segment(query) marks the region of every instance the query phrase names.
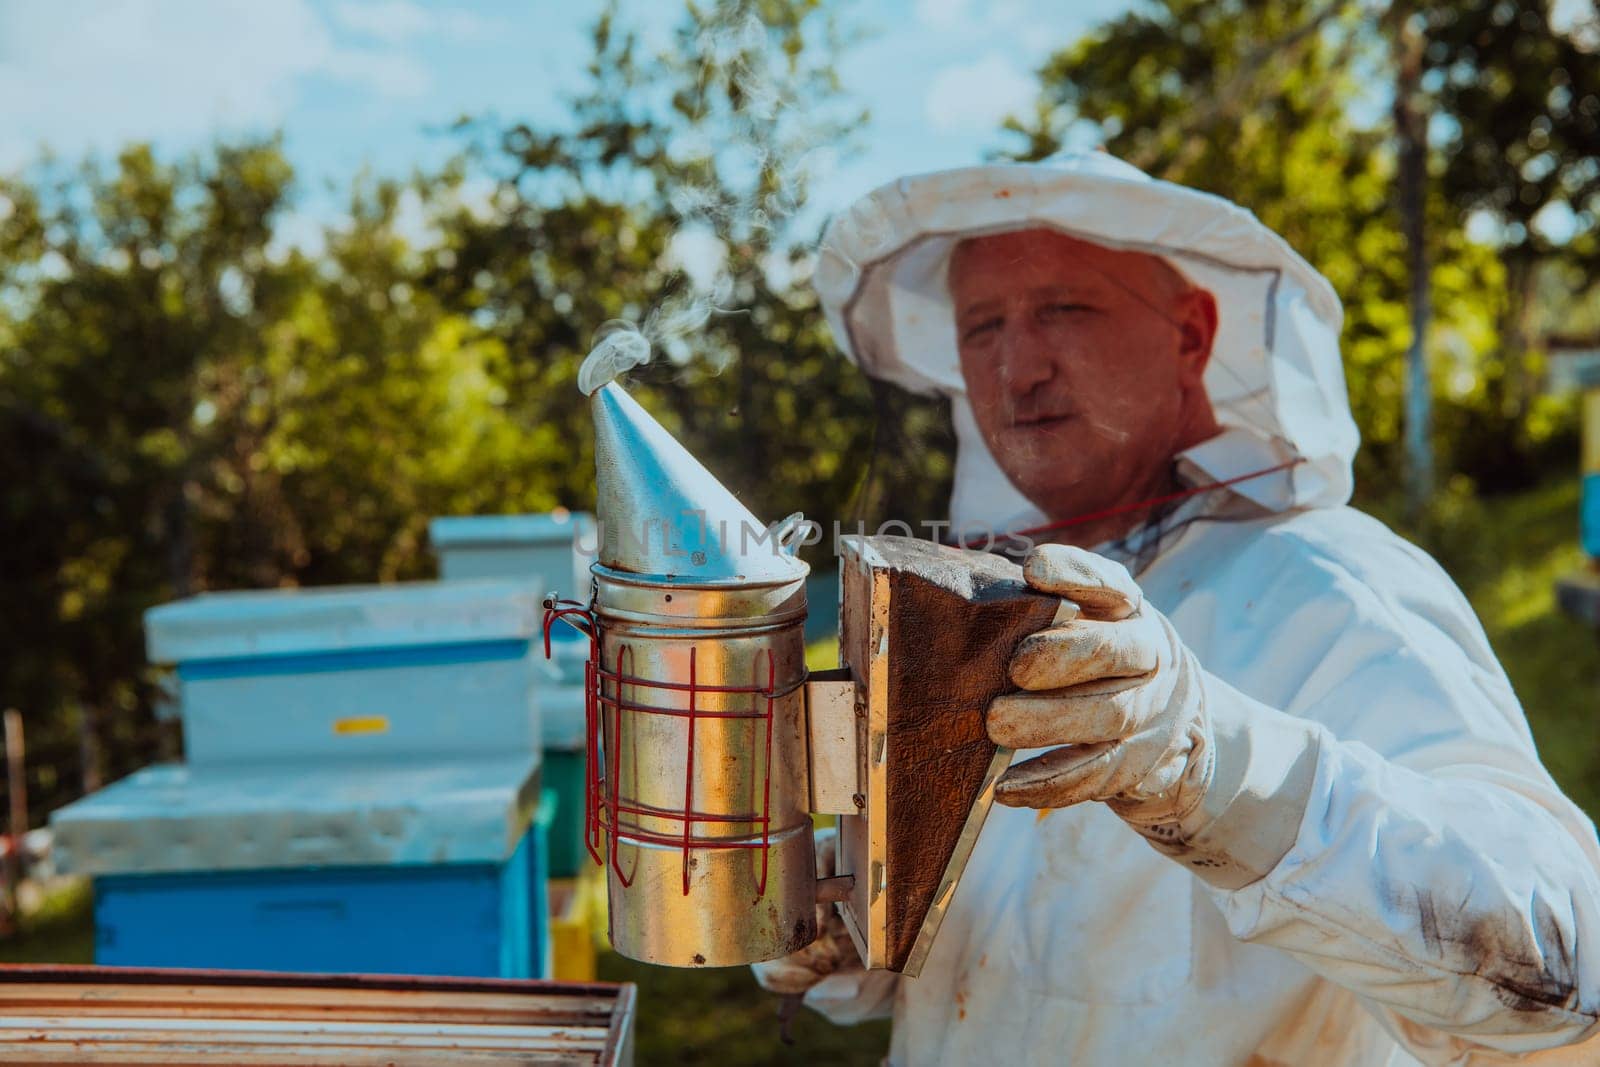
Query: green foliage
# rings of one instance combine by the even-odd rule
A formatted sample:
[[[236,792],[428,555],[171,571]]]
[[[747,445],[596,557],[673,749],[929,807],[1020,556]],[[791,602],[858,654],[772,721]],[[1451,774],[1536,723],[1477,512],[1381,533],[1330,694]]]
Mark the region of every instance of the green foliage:
[[[1452,120],[1445,125],[1439,181],[1448,200],[1462,211],[1486,211],[1499,225],[1498,244],[1510,262],[1564,257],[1592,268],[1600,258],[1593,225],[1600,216],[1600,171],[1593,162],[1600,153],[1600,64],[1594,56],[1593,27],[1569,33],[1552,28],[1552,2],[1430,6],[1419,11],[1428,40],[1427,62],[1434,72],[1438,108]],[[1570,218],[1570,225],[1553,232],[1536,221],[1543,213]]]
[[[287,192],[290,173],[275,142],[221,148],[205,163],[162,164],[145,146],[127,149],[111,171],[92,165],[29,188],[11,184],[0,190],[13,207],[0,228],[0,269],[9,344],[0,353],[0,434],[7,440],[0,474],[18,581],[6,583],[10,611],[0,633],[0,691],[29,718],[35,745],[70,745],[68,718],[95,725],[112,740],[113,774],[149,756],[153,742],[145,715],[151,694],[140,645],[139,615],[148,605],[193,587],[201,536],[195,515],[230,497],[225,474],[235,473],[233,441],[246,430],[238,415],[250,366],[260,360],[262,332],[283,312],[292,270],[271,262],[264,249]]]
[[[58,882],[44,884],[42,897],[33,909],[25,909],[20,917],[18,936],[0,942],[0,964],[93,964],[95,936],[91,887],[87,879],[63,879]]]
[[[502,348],[419,286],[422,265],[396,230],[399,189],[390,182],[361,185],[344,226],[326,233],[328,253],[319,263],[272,246],[272,236],[291,195],[292,174],[276,141],[221,146],[207,156],[162,164],[147,147],[129,148],[115,164],[0,187],[11,208],[0,228],[0,318],[7,344],[0,351],[0,491],[10,543],[5,594],[14,609],[0,625],[0,695],[24,711],[36,760],[35,810],[43,813],[101,774],[117,776],[159,754],[164,743],[150,716],[160,680],[144,663],[140,615],[156,603],[203,589],[387,579],[423,571],[423,524],[431,513],[554,505],[531,457],[558,462],[561,443],[524,436],[506,408]],[[77,765],[82,775],[67,781],[46,772]]]
[[[619,318],[641,324],[657,345],[656,362],[629,376],[630,390],[768,522],[796,509],[821,522],[843,517],[873,446],[872,398],[862,377],[839,358],[808,284],[810,260],[803,238],[783,226],[805,196],[814,149],[840,142],[861,117],[840,100],[833,60],[841,33],[822,4],[730,1],[691,10],[668,53],[647,58],[609,10],[596,25],[590,85],[573,103],[577,131],[478,128],[477,163],[499,176],[505,213],[491,220],[453,219],[448,246],[436,255],[432,284],[452,305],[472,310],[512,357],[513,397],[528,424],[550,428],[576,447],[563,469],[545,472],[567,505],[590,503],[587,411],[575,388],[577,368],[602,323]],[[688,232],[714,239],[724,256],[716,283],[704,293],[674,263],[674,237]]]
[[[1600,818],[1600,723],[1592,713],[1600,683],[1600,643],[1594,630],[1558,611],[1554,593],[1555,581],[1586,565],[1577,541],[1578,478],[1569,475],[1552,479],[1531,490],[1486,502],[1477,498],[1461,478],[1445,490],[1418,523],[1406,525],[1398,498],[1387,499],[1371,509],[1437,557],[1469,598],[1525,710],[1544,763],[1563,790],[1593,818]]]
[[[469,126],[477,151],[436,173],[402,183],[360,178],[312,257],[274,241],[295,198],[294,177],[277,140],[239,142],[171,163],[144,145],[70,172],[46,163],[0,185],[0,488],[10,562],[0,582],[11,611],[0,627],[0,702],[24,709],[35,762],[33,809],[42,814],[87,786],[173,751],[151,716],[165,682],[144,663],[140,619],[149,606],[206,589],[389,580],[427,573],[425,525],[429,515],[591,506],[593,494],[588,414],[574,379],[595,330],[608,319],[631,319],[654,329],[663,357],[639,376],[634,389],[769,521],[798,508],[825,522],[848,507],[876,440],[869,387],[834,351],[808,283],[807,241],[783,228],[804,196],[814,148],[837,142],[861,117],[840,99],[832,62],[842,34],[821,3],[730,0],[687,8],[672,50],[647,58],[611,10],[597,22],[590,86],[573,104],[573,128]],[[707,229],[726,251],[720,284],[703,294],[680,269],[673,236]]]

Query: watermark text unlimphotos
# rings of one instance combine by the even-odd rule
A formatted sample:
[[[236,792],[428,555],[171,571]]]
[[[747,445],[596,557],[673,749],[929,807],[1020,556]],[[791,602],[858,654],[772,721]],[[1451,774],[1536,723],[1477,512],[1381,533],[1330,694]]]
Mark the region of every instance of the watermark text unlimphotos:
[[[722,556],[746,557],[766,552],[775,556],[792,555],[803,548],[818,545],[827,537],[831,552],[836,557],[843,555],[846,538],[873,536],[897,536],[981,551],[1002,551],[1011,555],[1023,555],[1036,544],[1023,530],[953,529],[948,521],[922,521],[913,523],[897,519],[885,520],[870,530],[864,521],[848,524],[835,520],[829,528],[797,515],[766,527],[742,519],[735,524],[725,520],[711,521],[702,509],[685,509],[673,515],[646,517],[608,527],[604,520],[579,532],[577,549],[587,555],[598,554],[605,545],[608,551],[627,556],[649,556],[653,551],[665,559],[682,559],[691,566],[702,566],[712,552]]]

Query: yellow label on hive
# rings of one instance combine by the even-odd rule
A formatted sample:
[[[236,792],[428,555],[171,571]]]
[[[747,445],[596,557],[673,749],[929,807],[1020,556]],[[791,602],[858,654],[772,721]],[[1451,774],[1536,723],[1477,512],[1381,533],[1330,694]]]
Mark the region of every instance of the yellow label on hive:
[[[335,720],[333,726],[334,733],[338,735],[355,735],[384,733],[388,731],[390,723],[386,716],[354,716]]]

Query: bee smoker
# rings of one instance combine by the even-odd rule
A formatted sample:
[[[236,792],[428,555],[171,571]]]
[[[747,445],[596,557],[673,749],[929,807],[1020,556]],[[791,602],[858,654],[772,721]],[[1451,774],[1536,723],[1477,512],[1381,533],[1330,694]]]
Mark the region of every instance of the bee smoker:
[[[616,951],[640,961],[687,967],[740,965],[784,956],[816,939],[816,903],[835,900],[866,966],[918,972],[992,800],[993,784],[1010,757],[983,734],[982,711],[1005,684],[1004,663],[1019,636],[1047,623],[1058,604],[1027,592],[1017,567],[1003,560],[894,537],[853,538],[842,561],[842,669],[808,674],[803,650],[807,565],[795,556],[799,517],[764,526],[614,381],[590,394],[596,436],[598,551],[588,603],[547,600],[546,629],[560,618],[589,633],[585,839],[589,854],[607,870],[611,942]],[[840,815],[839,875],[817,878],[811,813]],[[924,663],[913,657],[942,642],[946,647]]]

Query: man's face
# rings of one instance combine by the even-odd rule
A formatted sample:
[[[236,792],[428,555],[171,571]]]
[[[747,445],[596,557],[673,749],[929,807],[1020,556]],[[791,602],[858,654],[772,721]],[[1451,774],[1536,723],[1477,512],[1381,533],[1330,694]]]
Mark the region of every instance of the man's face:
[[[1053,519],[1073,517],[1160,490],[1176,453],[1217,432],[1201,380],[1216,322],[1215,302],[1204,290],[1193,289],[1158,257],[1107,249],[1047,230],[1037,229],[969,239],[956,248],[949,272],[963,374],[978,426],[1000,466],[1023,493]]]

